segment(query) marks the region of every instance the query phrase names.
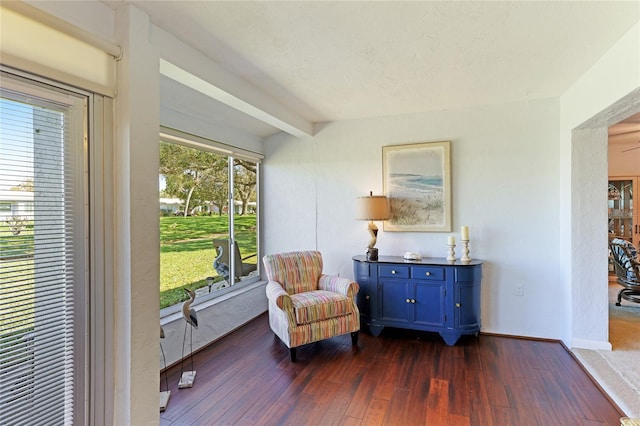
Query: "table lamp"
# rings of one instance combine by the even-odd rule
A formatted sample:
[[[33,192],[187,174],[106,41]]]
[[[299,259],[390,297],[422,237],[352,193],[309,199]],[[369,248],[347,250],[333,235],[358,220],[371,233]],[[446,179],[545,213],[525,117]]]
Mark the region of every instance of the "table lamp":
[[[378,228],[373,221],[380,220],[385,220],[389,219],[390,215],[388,199],[384,196],[373,196],[371,191],[369,196],[362,197],[358,197],[356,201],[356,219],[361,220],[369,220],[368,229],[371,237],[366,254],[367,256],[367,260],[376,261],[378,260],[378,250],[375,246],[377,239]]]

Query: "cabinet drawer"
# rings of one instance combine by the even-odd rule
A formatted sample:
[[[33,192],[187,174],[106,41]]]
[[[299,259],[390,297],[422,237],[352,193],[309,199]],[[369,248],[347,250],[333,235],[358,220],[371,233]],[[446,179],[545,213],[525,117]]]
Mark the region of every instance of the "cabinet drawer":
[[[441,281],[445,279],[445,269],[437,267],[412,267],[412,279],[430,280],[434,280]]]
[[[367,278],[371,275],[370,268],[370,264],[365,262],[354,262],[354,274],[356,278]]]
[[[482,274],[480,267],[467,267],[463,268],[457,268],[455,271],[455,282],[480,282]]]
[[[380,277],[403,278],[409,278],[409,266],[387,265],[380,265],[379,268],[379,273]]]

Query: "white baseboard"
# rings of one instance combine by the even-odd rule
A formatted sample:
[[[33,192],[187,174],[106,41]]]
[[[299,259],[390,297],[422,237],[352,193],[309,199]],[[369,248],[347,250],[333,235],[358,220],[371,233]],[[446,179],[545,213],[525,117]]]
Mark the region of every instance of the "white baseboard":
[[[611,351],[612,347],[611,343],[607,341],[598,341],[582,339],[573,339],[571,343],[571,349],[581,349],[598,350],[602,350]]]

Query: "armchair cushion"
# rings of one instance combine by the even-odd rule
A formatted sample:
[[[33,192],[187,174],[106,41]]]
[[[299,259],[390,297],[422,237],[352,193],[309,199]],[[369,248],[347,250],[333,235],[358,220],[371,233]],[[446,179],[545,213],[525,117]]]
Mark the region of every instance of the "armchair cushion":
[[[317,291],[306,292],[295,294],[290,296],[292,301],[297,325],[301,325],[323,320],[334,318],[353,313],[352,305],[354,303],[345,296],[335,292],[329,291],[319,290]]]

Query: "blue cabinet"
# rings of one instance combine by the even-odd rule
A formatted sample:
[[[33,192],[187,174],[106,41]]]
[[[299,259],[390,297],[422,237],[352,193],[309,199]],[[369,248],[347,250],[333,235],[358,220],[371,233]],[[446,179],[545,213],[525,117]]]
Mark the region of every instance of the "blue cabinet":
[[[448,345],[454,345],[462,334],[478,334],[481,326],[480,314],[482,263],[474,260],[467,263],[457,262],[449,262],[444,259],[430,258],[414,261],[405,261],[402,257],[388,256],[380,256],[377,261],[367,261],[365,256],[353,256],[354,278],[360,286],[357,301],[361,316],[361,325],[375,336],[379,335],[386,326],[438,332]]]

